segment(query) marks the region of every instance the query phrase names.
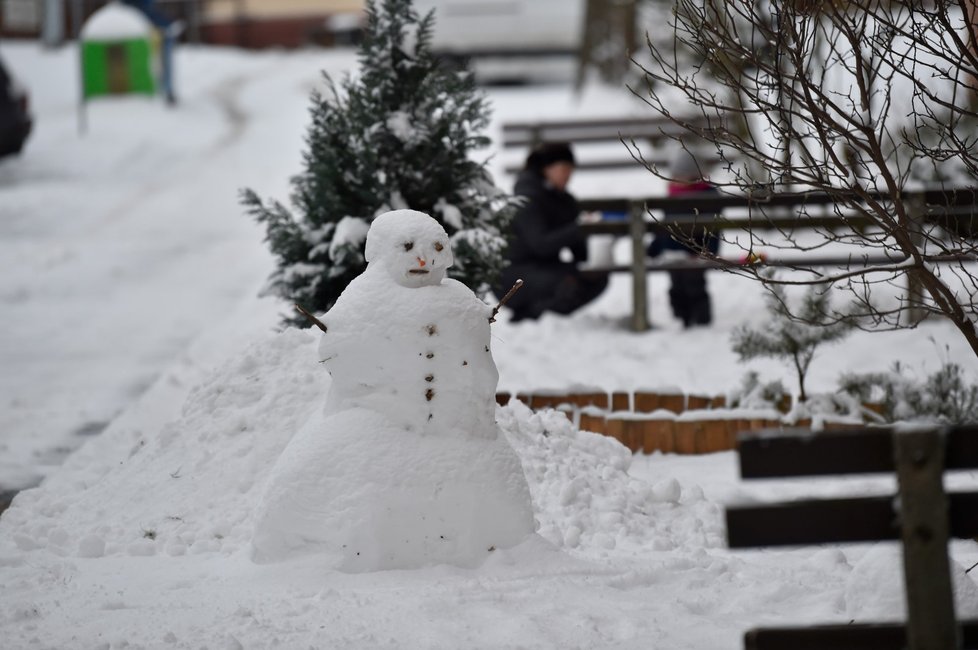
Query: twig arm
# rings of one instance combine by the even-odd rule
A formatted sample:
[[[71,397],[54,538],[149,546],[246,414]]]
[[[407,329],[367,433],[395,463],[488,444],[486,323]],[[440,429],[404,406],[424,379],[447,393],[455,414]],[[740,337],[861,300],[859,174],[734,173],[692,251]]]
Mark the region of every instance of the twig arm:
[[[500,309],[515,293],[518,290],[523,286],[523,280],[518,278],[511,288],[502,298],[499,302],[493,309],[491,316],[489,318],[490,323],[495,323],[495,317],[498,313]]]
[[[318,319],[318,318],[298,304],[295,304],[295,309],[309,320],[313,324],[317,326],[323,333],[327,332],[327,326]]]

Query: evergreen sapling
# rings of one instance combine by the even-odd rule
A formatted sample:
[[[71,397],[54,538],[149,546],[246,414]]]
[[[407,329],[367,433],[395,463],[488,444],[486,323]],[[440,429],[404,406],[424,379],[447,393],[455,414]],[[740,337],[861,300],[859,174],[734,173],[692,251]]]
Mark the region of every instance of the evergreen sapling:
[[[293,211],[277,201],[263,201],[253,190],[243,190],[242,200],[249,214],[265,226],[267,243],[278,261],[264,292],[302,305],[315,314],[325,312],[334,304],[342,291],[367,266],[362,252],[368,227],[374,217],[388,210],[406,208],[428,213],[442,224],[451,238],[456,263],[448,272],[482,297],[492,284],[504,263],[505,231],[515,209],[514,199],[494,187],[484,162],[472,161],[470,153],[489,144],[482,132],[489,122],[489,110],[470,73],[444,68],[430,50],[434,14],[419,18],[410,0],[368,0],[366,29],[359,49],[360,73],[336,83],[326,74],[326,93],[312,93],[311,122],[307,132],[303,171],[291,180]],[[306,318],[294,312],[284,318],[287,325],[308,326]]]
[[[767,287],[768,291],[765,297],[769,319],[763,331],[746,326],[741,326],[735,329],[732,335],[733,350],[742,361],[766,357],[792,362],[798,381],[799,401],[807,400],[805,384],[807,374],[818,347],[824,344],[840,340],[849,333],[854,326],[853,321],[848,319],[838,320],[828,316],[829,297],[825,288],[813,286],[807,288],[801,298],[801,304],[796,308],[790,308],[784,285],[773,284]]]

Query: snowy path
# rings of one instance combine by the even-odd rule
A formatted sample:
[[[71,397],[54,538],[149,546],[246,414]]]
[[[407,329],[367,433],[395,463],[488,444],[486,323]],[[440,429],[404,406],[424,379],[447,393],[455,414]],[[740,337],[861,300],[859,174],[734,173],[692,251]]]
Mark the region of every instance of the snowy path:
[[[182,103],[170,111],[161,102],[134,98],[103,100],[88,105],[88,133],[77,134],[73,49],[41,54],[34,45],[4,44],[4,57],[25,81],[45,80],[31,85],[37,125],[24,157],[0,161],[0,303],[4,312],[0,332],[0,490],[35,483],[89,435],[95,434],[152,385],[195,339],[245,302],[252,302],[271,265],[260,231],[244,214],[236,199],[239,188],[249,186],[278,197],[287,193],[287,177],[297,168],[309,89],[325,62],[312,55],[289,58],[301,64],[282,69],[279,53],[244,59],[226,50],[185,51],[178,59]],[[352,57],[334,56],[329,60],[340,66],[352,64]],[[272,327],[275,307],[270,305],[262,328]]]

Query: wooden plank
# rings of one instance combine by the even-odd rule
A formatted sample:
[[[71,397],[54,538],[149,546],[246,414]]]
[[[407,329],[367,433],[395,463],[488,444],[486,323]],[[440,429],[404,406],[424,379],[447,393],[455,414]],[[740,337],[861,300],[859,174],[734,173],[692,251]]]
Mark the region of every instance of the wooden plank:
[[[620,117],[551,121],[517,122],[504,123],[502,128],[504,133],[532,130],[536,130],[547,126],[558,126],[566,128],[600,128],[613,129],[622,127],[647,126],[662,126],[673,123],[671,119],[660,117],[647,117],[624,116]],[[693,123],[705,123],[702,116],[691,115],[680,119]]]
[[[747,631],[743,637],[746,650],[825,650],[829,648],[843,648],[847,650],[898,650],[907,646],[906,628],[901,624],[866,624],[830,625],[806,627],[758,628]],[[961,626],[963,647],[967,650],[978,650],[978,621],[962,621]]]
[[[978,536],[978,494],[967,492],[957,492],[947,494],[950,502],[948,516],[950,537],[964,539]]]
[[[945,469],[958,470],[978,468],[978,424],[952,426],[945,431]]]
[[[808,229],[830,229],[848,228],[863,229],[873,224],[868,218],[840,217],[835,215],[813,216],[792,214],[775,217],[739,218],[727,218],[704,214],[700,216],[681,216],[659,221],[646,221],[647,232],[666,233],[672,228],[685,228],[699,226],[715,230],[759,230],[770,229],[785,230]],[[625,235],[629,230],[620,222],[602,222],[582,223],[582,230],[588,234],[607,233]],[[620,212],[629,210],[627,202],[602,202],[585,201],[579,203],[583,212]]]
[[[856,258],[813,258],[809,260],[769,260],[754,262],[749,266],[801,270],[808,270],[815,267],[836,266],[842,267],[847,266],[854,267],[893,264],[898,263],[888,258],[878,257]],[[733,260],[708,260],[701,258],[691,257],[687,259],[676,259],[665,261],[646,260],[645,272],[657,272],[694,269],[713,270],[729,269],[747,264]],[[579,267],[579,272],[586,277],[604,276],[610,273],[634,273],[634,268],[630,265],[591,266],[584,264]],[[959,257],[935,260],[931,263],[956,263],[964,261],[978,262],[978,257],[957,256]]]
[[[780,260],[765,260],[747,264],[737,260],[721,259],[713,260],[691,256],[685,259],[645,260],[645,272],[700,269],[707,270],[727,269],[734,267],[747,266],[781,268],[805,270],[815,267],[834,266],[847,267],[868,266],[900,263],[900,261],[881,256],[849,257],[814,257],[802,259]],[[585,264],[578,268],[582,274],[590,276],[623,272],[634,272],[633,265],[589,266]]]
[[[944,445],[942,432],[933,429],[900,433],[893,436],[900,501],[901,534],[907,607],[906,636],[910,650],[923,650],[960,647],[960,636],[954,613],[954,606],[948,554],[949,518],[948,499],[943,489]]]
[[[805,429],[788,430],[770,435],[766,431],[742,433],[738,440],[738,454],[741,478],[748,479],[780,477],[892,472],[894,468],[892,434],[889,428],[867,429],[858,430],[835,430],[815,433]]]
[[[946,188],[942,189],[937,189],[927,190],[922,193],[924,197],[924,203],[928,206],[970,206],[978,203],[978,188]]]
[[[691,196],[660,196],[638,197],[632,199],[633,202],[645,205],[648,210],[666,210],[681,214],[696,211],[714,213],[731,208],[751,208],[762,212],[770,208],[788,208],[825,206],[840,203],[840,197],[822,192],[786,192],[761,197],[720,193],[716,194]],[[580,201],[585,205],[591,202],[601,202],[609,199],[593,198]]]
[[[847,200],[863,205],[863,200],[860,196],[820,192],[783,192],[774,194],[737,195],[723,193],[705,196],[682,196],[674,197],[660,196],[634,197],[632,201],[646,206],[649,211],[667,210],[679,214],[696,211],[714,213],[733,208],[748,208],[762,214],[772,208],[805,208],[844,204]],[[942,206],[965,206],[978,204],[978,190],[964,189],[958,191],[936,192],[932,191],[903,193],[902,198],[905,202],[912,202],[922,196],[930,214],[940,214]],[[580,201],[582,205],[599,205],[604,202],[624,200],[614,197],[594,197]],[[887,203],[892,201],[886,193],[872,192],[867,195],[873,200]]]
[[[898,516],[894,509],[895,497],[889,496],[815,500],[801,500],[792,502],[747,506],[730,506],[726,511],[728,542],[730,548],[750,548],[766,546],[784,546],[900,539]],[[978,493],[949,493],[949,532],[952,537],[966,539],[978,536]]]
[[[505,137],[503,143],[504,148],[529,147],[544,142],[569,142],[573,144],[623,141],[627,143],[632,140],[643,140],[651,143],[656,142],[669,138],[674,138],[684,133],[684,129],[675,125],[623,128],[619,128],[614,130],[565,128],[548,125],[534,133],[530,132],[523,135],[514,135]]]
[[[809,500],[744,507],[727,507],[726,513],[728,544],[730,548],[748,548],[766,546],[785,546],[845,542],[856,542],[899,539],[899,529],[892,496],[821,500]]]
[[[579,206],[582,212],[609,212],[626,213],[630,210],[633,203],[642,203],[642,200],[634,200],[629,198],[617,197],[608,197],[602,198],[582,199],[578,201]]]
[[[490,58],[514,59],[549,57],[567,57],[576,56],[578,52],[577,48],[541,47],[530,48],[523,47],[519,48],[490,48],[455,50],[450,48],[436,50],[436,56],[450,61],[467,62],[478,59]]]
[[[502,144],[504,148],[523,147],[547,141],[566,141],[571,143],[628,141],[633,139],[637,140],[658,141],[665,138],[674,138],[685,132],[685,128],[667,119],[632,118],[604,119],[512,123],[504,124],[502,130]],[[689,117],[687,122],[701,126],[706,125],[702,117]]]
[[[622,158],[590,160],[576,160],[575,169],[581,171],[607,170],[632,168],[645,169],[642,164],[624,152]],[[663,166],[669,162],[662,154],[650,154],[644,156],[645,162]],[[508,174],[517,174],[524,168],[524,162],[508,164],[503,170]]]
[[[814,434],[805,429],[787,430],[780,432],[753,432],[742,434],[739,439],[739,457],[741,477],[747,479],[782,477],[891,472],[895,470],[893,442],[893,429],[886,427],[869,427],[862,429],[825,431]],[[946,442],[946,469],[970,469],[978,467],[978,425],[962,425],[946,429],[944,438]]]

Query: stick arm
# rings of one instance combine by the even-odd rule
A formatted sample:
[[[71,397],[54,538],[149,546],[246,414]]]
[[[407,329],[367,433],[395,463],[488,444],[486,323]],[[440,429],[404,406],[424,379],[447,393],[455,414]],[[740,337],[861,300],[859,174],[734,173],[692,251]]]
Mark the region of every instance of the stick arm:
[[[489,320],[490,324],[495,322],[495,317],[498,313],[501,307],[522,287],[524,283],[522,279],[517,279],[513,286],[510,289],[493,309]]]

